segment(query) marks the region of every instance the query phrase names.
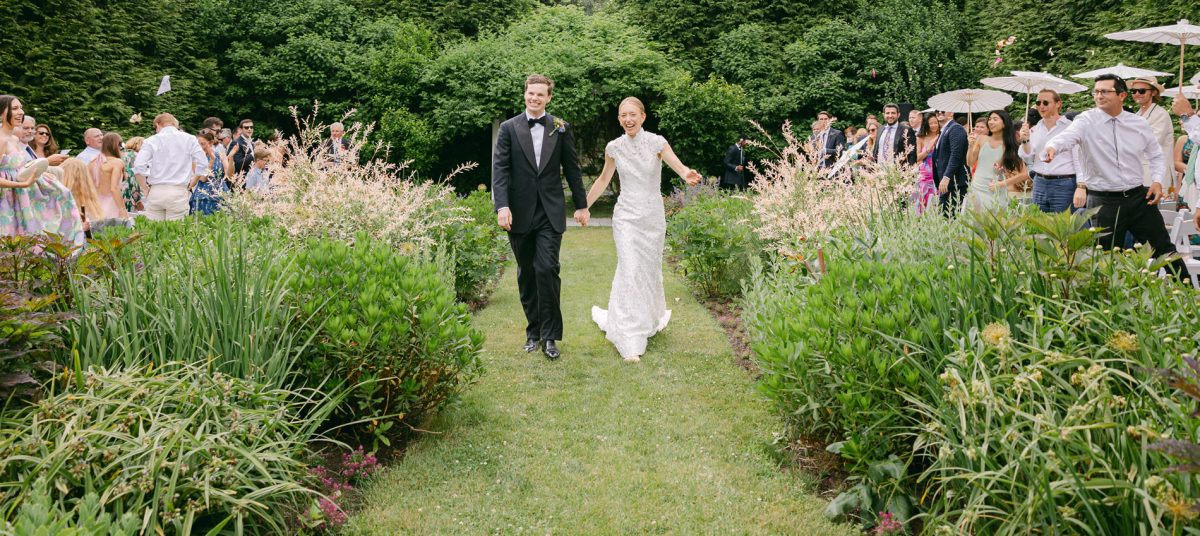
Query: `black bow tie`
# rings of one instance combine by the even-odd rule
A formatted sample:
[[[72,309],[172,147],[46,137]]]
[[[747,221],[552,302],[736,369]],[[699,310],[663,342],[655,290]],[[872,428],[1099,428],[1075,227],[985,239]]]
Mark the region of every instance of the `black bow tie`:
[[[542,117],[536,118],[527,118],[530,129],[536,124],[541,124],[544,128],[546,125],[546,117],[544,114]]]

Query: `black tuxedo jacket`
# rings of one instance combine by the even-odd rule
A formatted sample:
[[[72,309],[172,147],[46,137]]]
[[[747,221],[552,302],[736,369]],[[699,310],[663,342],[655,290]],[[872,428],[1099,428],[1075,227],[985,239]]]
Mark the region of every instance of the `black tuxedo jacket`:
[[[729,150],[723,162],[724,166],[724,171],[721,182],[723,184],[746,187],[744,172],[736,170],[738,166],[744,165],[744,154],[742,148],[735,144]]]
[[[845,136],[842,131],[836,128],[830,127],[828,133],[825,144],[823,148],[822,167],[828,167],[834,165],[842,152],[845,148],[846,144]],[[820,133],[813,137],[819,141]]]
[[[934,178],[935,184],[940,184],[943,177],[951,177],[951,187],[957,185],[964,189],[969,181],[965,158],[968,146],[968,140],[965,128],[954,121],[949,121],[935,148],[933,163]]]
[[[541,204],[554,230],[560,233],[565,231],[566,210],[562,182],[564,175],[570,188],[575,209],[588,208],[571,127],[565,122],[561,131],[554,128],[554,117],[546,113],[547,123],[543,133],[541,166],[537,166],[530,129],[525,112],[501,124],[492,158],[492,189],[495,209],[509,208],[513,219],[510,233],[523,234],[530,229],[537,204]]]
[[[906,155],[905,158],[908,164],[912,165],[916,164],[916,135],[914,130],[910,127],[897,123],[895,126],[896,131],[893,142],[893,154],[899,162],[900,155]],[[880,162],[882,143],[876,143],[873,157],[876,162]],[[882,141],[886,127],[887,129],[887,124],[879,124],[877,134],[878,140]]]

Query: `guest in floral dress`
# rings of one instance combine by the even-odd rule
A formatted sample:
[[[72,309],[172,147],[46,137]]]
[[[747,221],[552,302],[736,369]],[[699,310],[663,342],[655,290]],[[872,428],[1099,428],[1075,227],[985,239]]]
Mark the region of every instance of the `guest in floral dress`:
[[[220,209],[220,201],[223,195],[229,191],[227,169],[224,158],[219,157],[214,149],[216,142],[216,133],[210,129],[204,128],[197,135],[197,141],[210,163],[210,173],[200,179],[192,193],[191,202],[191,214],[197,214],[210,215]]]
[[[0,98],[0,235],[36,235],[44,232],[59,234],[67,244],[83,245],[85,238],[80,212],[70,191],[50,175],[43,174],[28,181],[20,181],[18,174],[32,158],[20,148],[19,141],[13,134],[13,128],[24,120],[23,106],[17,97],[3,94]]]
[[[135,175],[133,171],[133,165],[139,151],[140,151],[144,138],[140,136],[135,136],[125,141],[124,145],[125,149],[122,155],[122,159],[126,168],[124,185],[122,189],[122,196],[127,212],[134,212],[142,210],[141,190],[139,186]]]

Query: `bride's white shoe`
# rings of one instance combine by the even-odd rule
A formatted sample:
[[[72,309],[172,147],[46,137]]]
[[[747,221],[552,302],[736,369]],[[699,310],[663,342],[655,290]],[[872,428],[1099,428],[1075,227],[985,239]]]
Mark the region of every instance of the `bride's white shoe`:
[[[624,362],[629,363],[640,363],[640,356],[625,356],[627,357],[623,357]]]

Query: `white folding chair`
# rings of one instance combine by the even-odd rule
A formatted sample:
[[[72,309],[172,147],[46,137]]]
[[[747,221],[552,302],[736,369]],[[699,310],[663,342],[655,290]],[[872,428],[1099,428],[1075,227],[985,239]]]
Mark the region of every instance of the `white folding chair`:
[[[1173,232],[1173,236],[1172,240],[1177,250],[1183,259],[1191,277],[1194,287],[1200,288],[1200,260],[1193,258],[1193,253],[1200,248],[1194,248],[1191,244],[1191,236],[1197,234],[1197,230],[1193,219],[1181,216],[1177,220]]]

